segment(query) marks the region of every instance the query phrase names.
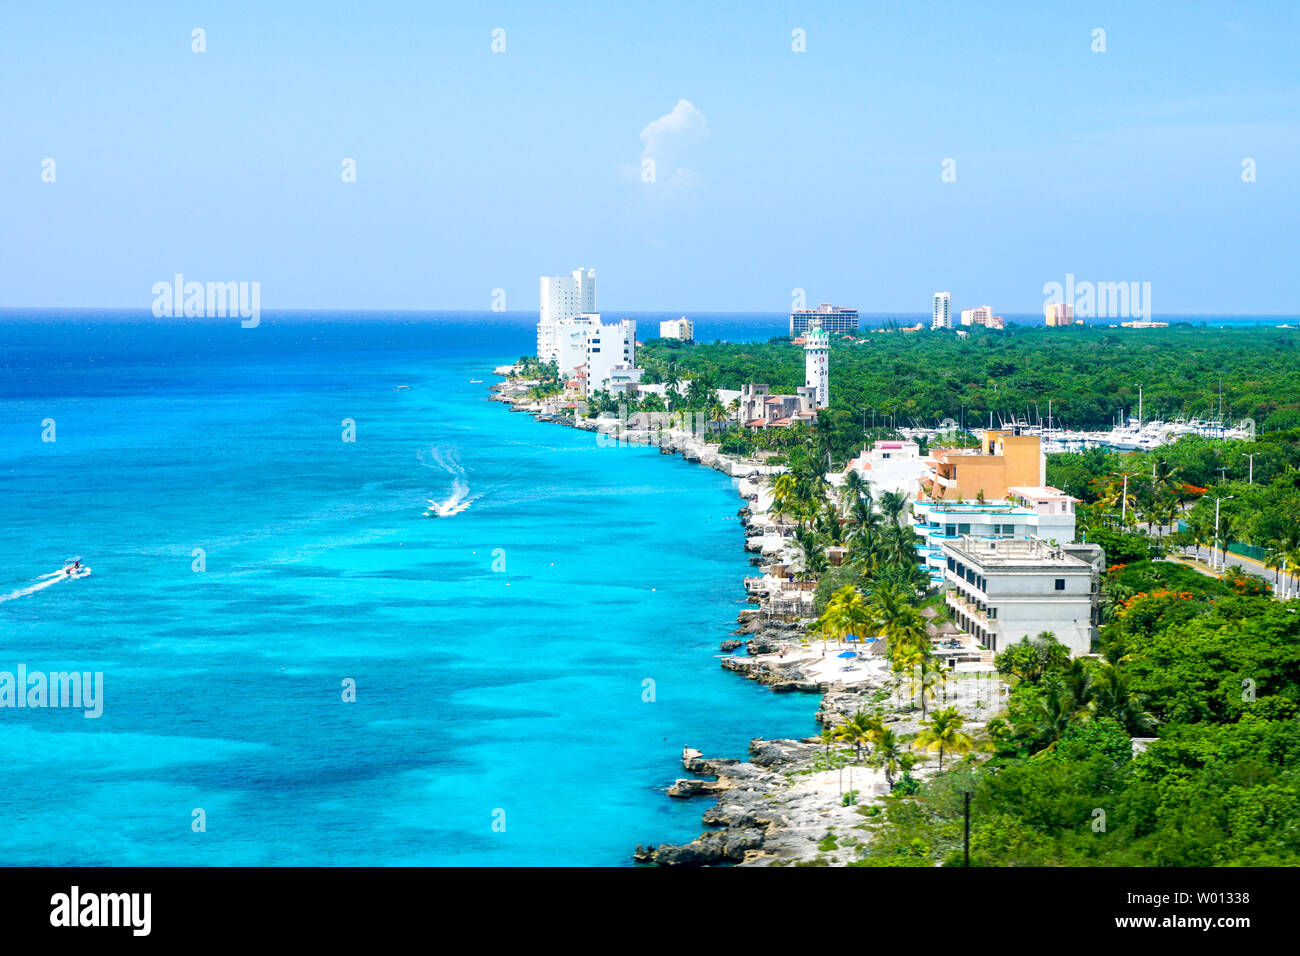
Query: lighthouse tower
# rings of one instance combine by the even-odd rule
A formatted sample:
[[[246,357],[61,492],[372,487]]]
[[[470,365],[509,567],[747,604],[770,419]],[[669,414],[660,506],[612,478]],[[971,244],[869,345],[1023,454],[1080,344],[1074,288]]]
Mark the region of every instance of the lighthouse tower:
[[[806,331],[805,342],[806,386],[814,389],[818,408],[827,408],[829,404],[829,334],[818,325]]]

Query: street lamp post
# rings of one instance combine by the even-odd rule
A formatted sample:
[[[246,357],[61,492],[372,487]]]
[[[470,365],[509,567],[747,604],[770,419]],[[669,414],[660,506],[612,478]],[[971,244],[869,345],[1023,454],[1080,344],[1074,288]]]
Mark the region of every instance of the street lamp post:
[[[1218,546],[1220,555],[1219,560],[1219,570],[1226,570],[1226,556],[1225,551],[1219,538],[1220,504],[1221,500],[1231,500],[1234,496],[1227,496],[1222,498],[1215,497],[1216,504],[1215,517],[1215,532],[1214,536],[1215,542]],[[1212,559],[1211,565],[1214,566]],[[1213,552],[1211,556],[1213,560]]]

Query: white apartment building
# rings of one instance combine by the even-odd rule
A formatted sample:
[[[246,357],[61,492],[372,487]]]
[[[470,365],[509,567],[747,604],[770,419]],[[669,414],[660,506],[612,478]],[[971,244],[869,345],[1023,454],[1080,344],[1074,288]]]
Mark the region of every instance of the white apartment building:
[[[659,337],[666,339],[676,339],[688,342],[694,341],[693,323],[684,317],[677,320],[661,321],[659,325]]]
[[[943,543],[945,598],[957,626],[996,654],[1024,638],[1048,630],[1076,656],[1088,653],[1097,634],[1100,565],[1105,564],[1101,549],[1091,545],[1054,546],[1039,538],[981,538],[966,536]]]
[[[641,370],[635,369],[636,347],[636,322],[625,319],[615,324],[598,324],[586,329],[586,351],[587,387],[589,392],[594,391],[610,390],[616,369],[621,370],[618,379],[624,387],[629,381],[634,385],[639,381]]]
[[[848,463],[844,475],[833,475],[830,480],[837,485],[842,484],[848,471],[856,471],[868,482],[873,497],[878,499],[885,491],[900,492],[910,497],[915,496],[918,479],[927,473],[931,464],[927,458],[921,455],[917,442],[909,440],[895,441],[875,441],[872,446],[863,450],[859,456]]]
[[[951,294],[947,292],[936,292],[933,297],[932,320],[931,329],[949,328],[952,326],[951,317]]]
[[[817,408],[827,408],[829,404],[829,334],[818,326],[807,330],[805,343],[806,387],[813,390]]]
[[[1074,541],[1076,525],[1075,505],[1079,501],[1054,487],[1009,487],[1006,499],[981,503],[949,501],[917,500],[912,503],[910,518],[913,529],[922,539],[917,549],[924,569],[935,586],[942,584],[946,563],[942,548],[945,543],[967,537],[991,539],[996,538],[1039,538],[1050,543],[1066,545]]]
[[[793,310],[789,317],[789,335],[793,338],[803,334],[812,328],[819,327],[830,333],[843,334],[855,334],[859,331],[860,323],[859,314],[856,309],[833,306],[829,303],[822,303],[815,309],[806,308]]]
[[[961,311],[961,324],[965,326],[978,325],[993,329],[1000,329],[1005,327],[1005,322],[1003,318],[994,314],[990,306],[985,305]]]
[[[537,330],[537,357],[543,361],[558,361],[559,344],[556,335],[556,323],[569,318],[596,313],[596,274],[594,269],[580,269],[567,276],[545,276],[540,278],[540,315]]]

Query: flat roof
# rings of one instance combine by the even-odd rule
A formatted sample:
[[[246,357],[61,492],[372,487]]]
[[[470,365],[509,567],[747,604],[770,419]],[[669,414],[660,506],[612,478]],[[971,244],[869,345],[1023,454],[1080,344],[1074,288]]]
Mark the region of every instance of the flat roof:
[[[957,541],[945,541],[941,548],[984,568],[1037,570],[1048,569],[1063,571],[1092,571],[1092,565],[1058,546],[1054,546],[1040,538],[985,538],[963,534]]]
[[[1017,486],[1008,488],[1008,493],[1014,493],[1026,498],[1033,498],[1043,500],[1066,500],[1075,501],[1079,500],[1058,489],[1048,486]]]

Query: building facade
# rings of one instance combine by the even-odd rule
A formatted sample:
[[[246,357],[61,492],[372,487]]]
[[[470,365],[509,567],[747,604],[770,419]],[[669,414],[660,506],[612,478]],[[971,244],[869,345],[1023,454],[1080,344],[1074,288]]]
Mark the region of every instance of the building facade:
[[[693,343],[693,323],[684,317],[677,320],[661,321],[659,325],[659,337],[666,339],[675,339]]]
[[[540,278],[540,311],[537,332],[537,357],[543,361],[558,361],[557,323],[568,318],[596,313],[596,274],[594,269],[580,269],[567,276],[545,276]]]
[[[968,536],[978,538],[1039,538],[1051,544],[1066,545],[1074,541],[1076,529],[1075,499],[1057,489],[1048,487],[1009,487],[1005,500],[962,503],[921,499],[913,502],[910,518],[913,529],[921,539],[917,549],[921,564],[935,586],[941,585],[944,579],[945,562],[942,550],[944,544]]]
[[[918,496],[935,500],[1005,500],[1011,487],[1041,487],[1045,485],[1046,463],[1039,435],[1021,434],[1019,427],[1008,430],[990,430],[983,432],[980,449],[934,449],[931,453],[931,465],[919,482]]]
[[[817,408],[827,408],[829,404],[829,334],[824,330],[815,326],[806,333],[804,346],[805,354],[805,386],[813,390]]]
[[[957,626],[996,654],[1024,638],[1049,631],[1076,656],[1088,653],[1097,635],[1100,568],[1105,558],[1097,546],[1054,546],[1038,538],[980,538],[964,536],[942,543],[945,601]]]
[[[744,425],[752,429],[772,427],[787,427],[800,421],[809,422],[816,420],[816,397],[813,389],[806,387],[799,388],[796,395],[784,395],[772,394],[767,384],[747,384],[742,387],[738,401],[738,419]]]
[[[1073,306],[1065,303],[1053,303],[1045,306],[1045,325],[1051,327],[1072,325],[1074,320]]]
[[[933,297],[932,308],[932,329],[951,328],[951,296],[949,292],[936,292]]]
[[[791,311],[789,319],[789,334],[792,338],[802,335],[814,327],[819,327],[828,333],[837,334],[855,334],[859,331],[860,323],[857,309],[836,307],[828,303],[822,303],[815,309],[801,309]]]

